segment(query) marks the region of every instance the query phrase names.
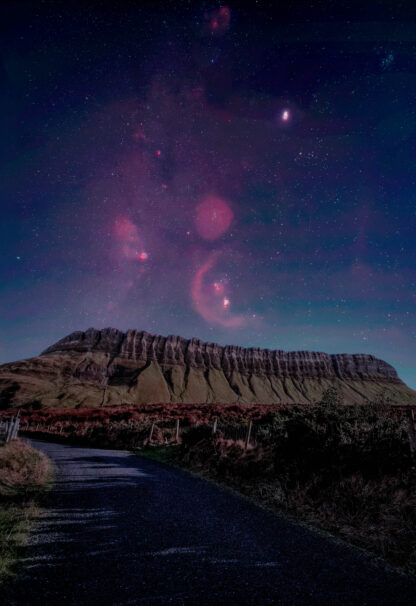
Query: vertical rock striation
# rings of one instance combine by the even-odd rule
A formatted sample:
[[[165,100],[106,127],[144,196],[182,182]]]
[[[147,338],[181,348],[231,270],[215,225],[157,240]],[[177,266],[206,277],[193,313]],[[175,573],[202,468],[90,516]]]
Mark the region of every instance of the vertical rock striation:
[[[123,404],[184,402],[182,403],[305,404],[320,400],[327,387],[334,386],[340,390],[346,403],[360,403],[374,400],[382,395],[397,403],[416,402],[416,394],[400,380],[394,368],[384,361],[365,354],[330,354],[305,351],[292,352],[206,343],[198,339],[187,339],[173,335],[166,337],[151,334],[145,331],[129,330],[125,333],[113,328],[98,330],[92,329],[74,332],[45,350],[40,356],[0,366],[0,409],[20,406],[58,408],[91,407]]]
[[[221,371],[227,375],[237,372],[245,376],[253,375],[261,377],[270,375],[278,378],[305,379],[342,379],[365,380],[378,382],[401,383],[396,371],[390,364],[371,355],[363,354],[328,354],[320,352],[302,351],[290,352],[257,348],[246,348],[231,345],[221,346],[215,343],[208,343],[194,338],[189,340],[173,335],[166,337],[151,334],[145,331],[129,330],[125,333],[112,328],[98,330],[91,328],[84,332],[74,332],[46,349],[41,355],[71,352],[81,353],[92,352],[108,354],[113,359],[131,361],[141,364],[155,362],[164,369],[176,365],[205,370],[213,369]]]

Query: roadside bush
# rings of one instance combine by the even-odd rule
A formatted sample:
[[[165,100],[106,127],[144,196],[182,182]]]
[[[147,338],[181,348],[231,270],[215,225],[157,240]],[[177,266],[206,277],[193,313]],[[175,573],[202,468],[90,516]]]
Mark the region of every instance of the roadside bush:
[[[190,466],[247,494],[266,506],[287,512],[378,554],[392,563],[416,573],[416,478],[414,470],[415,461],[410,452],[405,418],[393,410],[384,398],[358,406],[343,406],[335,390],[328,390],[320,402],[310,406],[284,407],[263,416],[255,426],[256,445],[245,450],[243,441],[227,439],[219,432],[213,437],[210,426],[201,426],[189,432],[189,440],[184,439],[178,458]]]
[[[185,449],[189,449],[193,447],[199,443],[204,440],[213,441],[212,426],[201,424],[190,428],[182,434],[182,444]]]
[[[411,462],[407,433],[404,419],[395,418],[389,406],[377,404],[365,404],[358,406],[339,406],[336,394],[328,393],[322,402],[309,408],[296,408],[280,411],[269,416],[267,424],[261,425],[257,431],[257,440],[265,447],[273,450],[276,469],[285,468],[298,475],[304,477],[318,469],[325,470],[329,473],[343,474],[358,471],[370,477],[376,477],[383,474],[397,472],[408,467]]]
[[[10,497],[19,494],[29,494],[36,491],[48,481],[51,471],[50,463],[46,456],[20,440],[13,440],[0,449],[0,497]]]
[[[28,531],[30,523],[39,513],[37,503],[42,494],[48,486],[52,475],[52,468],[48,458],[42,453],[32,448],[27,444],[19,440],[13,440],[4,446],[0,447],[0,589],[2,589],[3,583],[14,574],[16,563],[19,555],[18,549]]]

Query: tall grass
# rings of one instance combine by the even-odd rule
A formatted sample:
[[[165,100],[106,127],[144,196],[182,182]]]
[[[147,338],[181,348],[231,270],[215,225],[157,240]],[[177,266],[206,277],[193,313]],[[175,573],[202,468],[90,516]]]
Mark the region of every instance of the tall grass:
[[[416,574],[416,479],[415,460],[411,453],[405,419],[393,413],[387,403],[379,402],[358,406],[341,406],[337,398],[328,393],[322,402],[310,407],[288,407],[263,417],[257,431],[257,445],[245,450],[243,442],[227,440],[221,433],[214,437],[208,426],[191,429],[184,438],[178,457],[180,461],[249,495],[268,507],[285,512],[337,535],[384,558],[391,563]]]
[[[47,488],[52,476],[52,471],[50,463],[46,456],[20,440],[13,440],[0,448],[0,586],[15,573],[18,551],[28,531],[31,522],[38,513],[37,504],[42,493]]]

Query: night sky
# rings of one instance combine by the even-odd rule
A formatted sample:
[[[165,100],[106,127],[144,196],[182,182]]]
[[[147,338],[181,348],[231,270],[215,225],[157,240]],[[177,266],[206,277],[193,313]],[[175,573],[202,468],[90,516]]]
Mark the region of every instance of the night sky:
[[[307,349],[336,353],[371,353],[395,365],[402,379],[416,389],[416,184],[416,6],[414,2],[279,1],[215,3],[207,2],[4,2],[1,6],[1,231],[0,362],[32,356],[71,331],[95,327],[135,328],[165,335],[176,334],[222,343],[290,350]]]

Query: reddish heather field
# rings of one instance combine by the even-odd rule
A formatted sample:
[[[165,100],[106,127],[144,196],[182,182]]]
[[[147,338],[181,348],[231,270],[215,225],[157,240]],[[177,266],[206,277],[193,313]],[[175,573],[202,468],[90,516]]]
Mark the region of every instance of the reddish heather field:
[[[276,405],[259,404],[253,405],[225,404],[190,404],[176,403],[170,404],[161,403],[157,404],[122,405],[100,408],[83,408],[56,410],[20,410],[21,424],[30,423],[81,423],[85,422],[94,423],[100,423],[124,421],[142,422],[147,421],[168,421],[178,418],[190,424],[208,422],[217,417],[225,420],[234,421],[245,419],[258,420],[266,414],[272,412],[276,412],[280,407]],[[0,413],[4,417],[12,416],[15,412],[5,411]]]
[[[140,444],[147,444],[150,435],[152,444],[177,442],[179,437],[176,433],[176,420],[180,421],[180,434],[191,427],[202,425],[213,425],[216,418],[220,427],[233,426],[233,437],[237,427],[244,436],[249,421],[258,422],[268,414],[277,412],[279,406],[273,405],[205,404],[162,404],[123,405],[99,408],[85,408],[54,410],[36,410],[20,409],[20,430],[59,436],[64,439],[74,439],[107,446],[120,447],[135,447]],[[0,413],[4,418],[17,413],[9,410]]]
[[[230,404],[206,404],[162,403],[158,404],[121,405],[98,408],[83,408],[52,410],[20,409],[20,429],[34,434],[47,434],[57,436],[66,440],[118,448],[135,448],[148,445],[180,443],[184,435],[192,428],[204,425],[218,432],[216,436],[237,441],[247,441],[247,434],[254,444],[257,440],[257,431],[260,426],[266,427],[273,423],[273,419],[278,412],[285,417],[301,414],[313,415],[319,405],[272,405],[260,404],[252,405]],[[384,412],[393,418],[404,414],[395,407],[388,406]],[[4,417],[17,413],[9,410],[0,413]]]

